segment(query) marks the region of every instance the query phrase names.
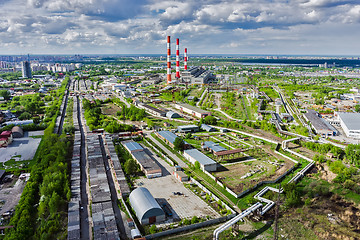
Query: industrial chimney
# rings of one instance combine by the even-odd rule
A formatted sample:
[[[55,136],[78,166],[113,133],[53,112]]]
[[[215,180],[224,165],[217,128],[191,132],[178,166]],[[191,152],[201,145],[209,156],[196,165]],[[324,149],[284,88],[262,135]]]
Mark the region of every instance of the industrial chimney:
[[[171,55],[170,40],[170,36],[167,36],[167,84],[171,84]]]
[[[187,59],[188,61],[187,56],[187,48],[185,48],[184,53],[184,70],[187,70]]]
[[[180,77],[180,64],[179,49],[179,38],[177,38],[176,41],[176,78],[179,79]]]

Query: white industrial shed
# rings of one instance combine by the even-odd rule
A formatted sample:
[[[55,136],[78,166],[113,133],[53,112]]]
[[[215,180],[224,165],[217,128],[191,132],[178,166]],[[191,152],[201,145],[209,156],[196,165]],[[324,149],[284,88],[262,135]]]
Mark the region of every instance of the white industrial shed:
[[[165,213],[152,195],[147,188],[139,187],[132,191],[129,197],[129,200],[132,207],[133,208],[140,223],[144,225],[151,224],[164,221],[165,219]]]
[[[207,156],[196,149],[188,149],[190,150],[185,150],[183,156],[193,164],[195,165],[196,160],[198,163],[199,161],[200,166],[203,171],[205,170],[209,172],[218,170],[217,169],[217,163],[213,160]]]
[[[360,139],[360,113],[340,112],[336,112],[338,113],[334,113],[337,115],[340,122],[340,124],[345,133],[347,137],[355,138],[356,139]]]

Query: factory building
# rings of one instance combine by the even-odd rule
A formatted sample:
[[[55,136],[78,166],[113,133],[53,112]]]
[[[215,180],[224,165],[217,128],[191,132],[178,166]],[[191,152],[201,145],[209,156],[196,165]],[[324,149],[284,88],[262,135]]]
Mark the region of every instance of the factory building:
[[[184,112],[191,115],[199,118],[203,118],[211,115],[211,112],[207,111],[204,110],[193,106],[185,103],[178,103],[174,105],[176,109],[178,109],[182,112]]]
[[[182,81],[186,83],[193,84],[207,84],[215,80],[216,79],[214,75],[209,71],[205,69],[202,67],[193,67],[186,71],[183,71],[182,74]]]
[[[132,207],[133,208],[140,223],[144,225],[157,223],[165,220],[165,213],[152,195],[147,188],[139,187],[132,191],[129,197],[129,200]]]
[[[359,122],[360,117],[360,113],[341,112],[337,112],[336,111],[335,116],[336,114],[340,122],[340,125],[345,133],[347,137],[358,139],[360,139],[360,120]]]
[[[316,111],[308,109],[308,112],[304,114],[304,118],[311,123],[311,125],[317,134],[321,135],[323,137],[334,136],[338,135],[338,131],[331,125],[322,118],[319,115]]]
[[[199,162],[200,166],[200,168],[204,171],[212,172],[217,170],[217,163],[213,160],[207,156],[196,149],[188,149],[190,150],[185,150],[183,156],[188,160],[194,165],[195,165],[195,162]]]

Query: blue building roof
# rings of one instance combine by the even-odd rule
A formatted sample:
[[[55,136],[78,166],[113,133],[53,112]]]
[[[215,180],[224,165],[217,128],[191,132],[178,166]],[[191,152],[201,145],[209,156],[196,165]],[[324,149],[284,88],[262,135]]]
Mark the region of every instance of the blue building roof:
[[[194,159],[200,163],[200,164],[204,166],[214,164],[216,164],[216,162],[207,156],[196,149],[188,149],[190,150],[186,150],[183,152],[189,155]]]
[[[128,141],[121,143],[131,152],[135,151],[136,150],[141,150],[143,149],[139,143],[132,141]]]
[[[164,138],[169,142],[173,144],[176,138],[177,137],[178,137],[177,135],[169,131],[159,131],[158,134],[162,136]]]
[[[218,144],[211,141],[207,141],[205,142],[204,143],[203,148],[208,148],[212,150],[214,152],[226,151],[227,149],[223,147]]]

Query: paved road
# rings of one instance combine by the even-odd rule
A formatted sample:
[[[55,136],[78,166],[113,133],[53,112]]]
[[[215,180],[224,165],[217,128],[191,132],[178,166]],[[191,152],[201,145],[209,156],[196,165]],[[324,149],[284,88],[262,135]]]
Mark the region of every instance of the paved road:
[[[80,158],[81,172],[81,205],[83,209],[80,213],[80,233],[81,239],[90,239],[90,235],[92,240],[92,237],[91,231],[92,231],[91,227],[89,223],[89,203],[88,194],[87,167],[86,150],[84,128],[80,115],[80,102],[78,98],[77,97],[78,111],[78,115],[79,127],[81,134],[81,148],[80,152],[81,160]]]

